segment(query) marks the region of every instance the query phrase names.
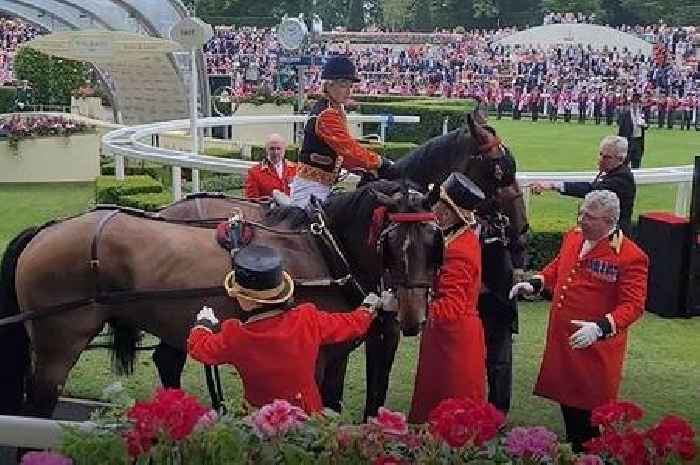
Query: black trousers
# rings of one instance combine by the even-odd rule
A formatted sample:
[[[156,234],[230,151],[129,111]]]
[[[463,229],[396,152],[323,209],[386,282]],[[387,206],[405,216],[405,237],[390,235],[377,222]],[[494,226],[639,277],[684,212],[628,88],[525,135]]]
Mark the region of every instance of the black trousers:
[[[628,137],[628,160],[630,164],[632,169],[640,168],[643,155],[642,142],[642,138],[636,138]]]
[[[583,444],[587,441],[599,435],[599,430],[591,425],[591,419],[592,411],[581,409],[560,404],[565,426],[567,442],[571,443],[574,452],[579,453],[583,452]]]
[[[509,411],[511,406],[513,361],[512,351],[513,317],[513,311],[517,311],[510,308],[504,308],[490,293],[480,294],[478,306],[484,330],[486,349],[486,361],[488,392],[488,401],[506,415]]]

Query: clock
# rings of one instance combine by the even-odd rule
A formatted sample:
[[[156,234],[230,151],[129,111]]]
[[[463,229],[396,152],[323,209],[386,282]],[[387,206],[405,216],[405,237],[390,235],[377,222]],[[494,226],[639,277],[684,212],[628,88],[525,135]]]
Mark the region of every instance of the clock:
[[[303,21],[297,18],[284,18],[277,29],[277,36],[280,43],[286,50],[295,50],[300,48],[308,33],[308,29]]]

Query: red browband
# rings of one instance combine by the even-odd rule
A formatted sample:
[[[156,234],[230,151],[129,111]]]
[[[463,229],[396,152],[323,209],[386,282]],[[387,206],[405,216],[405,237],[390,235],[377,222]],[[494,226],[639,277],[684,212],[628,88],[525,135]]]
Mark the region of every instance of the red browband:
[[[492,150],[497,147],[501,144],[501,140],[497,137],[492,137],[490,141],[486,143],[479,146],[479,151],[482,153],[488,153]]]
[[[390,221],[398,223],[421,222],[437,221],[437,216],[433,213],[424,212],[426,213],[390,213],[388,216]]]

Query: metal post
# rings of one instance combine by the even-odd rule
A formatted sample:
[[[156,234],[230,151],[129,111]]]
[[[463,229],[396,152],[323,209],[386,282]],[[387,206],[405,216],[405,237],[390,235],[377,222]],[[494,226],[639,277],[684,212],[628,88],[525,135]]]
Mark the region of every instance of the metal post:
[[[530,209],[531,189],[529,185],[524,185],[526,186],[521,186],[523,196],[523,200],[525,205],[526,213],[526,215],[530,216]]]
[[[198,76],[196,62],[196,57],[197,49],[193,47],[191,50],[191,94],[192,98],[191,107],[191,121],[190,130],[192,138],[192,152],[194,156],[198,156],[199,152],[199,138],[197,106],[198,85]],[[200,191],[199,170],[192,168],[192,189],[195,193]],[[175,200],[179,200],[178,196]]]
[[[181,167],[177,166],[172,166],[172,190],[173,200],[176,201],[182,199],[181,173]]]
[[[298,95],[297,110],[300,114],[303,110],[304,106],[304,78],[305,66],[297,66],[298,76]]]
[[[443,135],[447,134],[448,132],[448,125],[449,117],[445,117],[443,121]]]
[[[689,211],[690,197],[692,188],[692,184],[689,182],[679,182],[677,185],[676,199],[675,204],[675,213],[680,216],[687,216]]]
[[[386,138],[386,133],[387,123],[386,119],[383,119],[380,124],[380,139],[382,143],[384,143]]]
[[[118,155],[116,156],[115,157],[115,176],[117,180],[124,180],[125,178],[125,161],[123,156],[122,155]]]

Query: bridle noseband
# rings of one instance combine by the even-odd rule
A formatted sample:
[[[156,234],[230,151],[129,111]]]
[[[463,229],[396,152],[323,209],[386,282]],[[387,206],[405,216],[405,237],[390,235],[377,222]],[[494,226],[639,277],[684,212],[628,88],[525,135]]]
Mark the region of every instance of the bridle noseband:
[[[402,224],[408,223],[416,225],[423,223],[430,223],[434,224],[435,230],[440,236],[438,238],[442,239],[442,234],[437,225],[437,218],[435,214],[430,212],[423,212],[419,213],[392,213],[388,214],[389,224],[380,233],[376,243],[376,250],[379,257],[382,268],[382,272],[380,282],[380,291],[387,289],[384,277],[384,271],[389,270],[388,274],[391,280],[390,287],[399,286],[408,289],[421,288],[430,289],[433,285],[433,281],[417,280],[412,280],[409,276],[409,264],[408,247],[410,243],[410,236],[408,233],[403,241],[401,262],[403,266],[402,275],[398,279],[393,275],[392,270],[385,266],[384,261],[384,249],[386,241],[390,233],[397,229]],[[442,240],[438,241],[442,244]]]

